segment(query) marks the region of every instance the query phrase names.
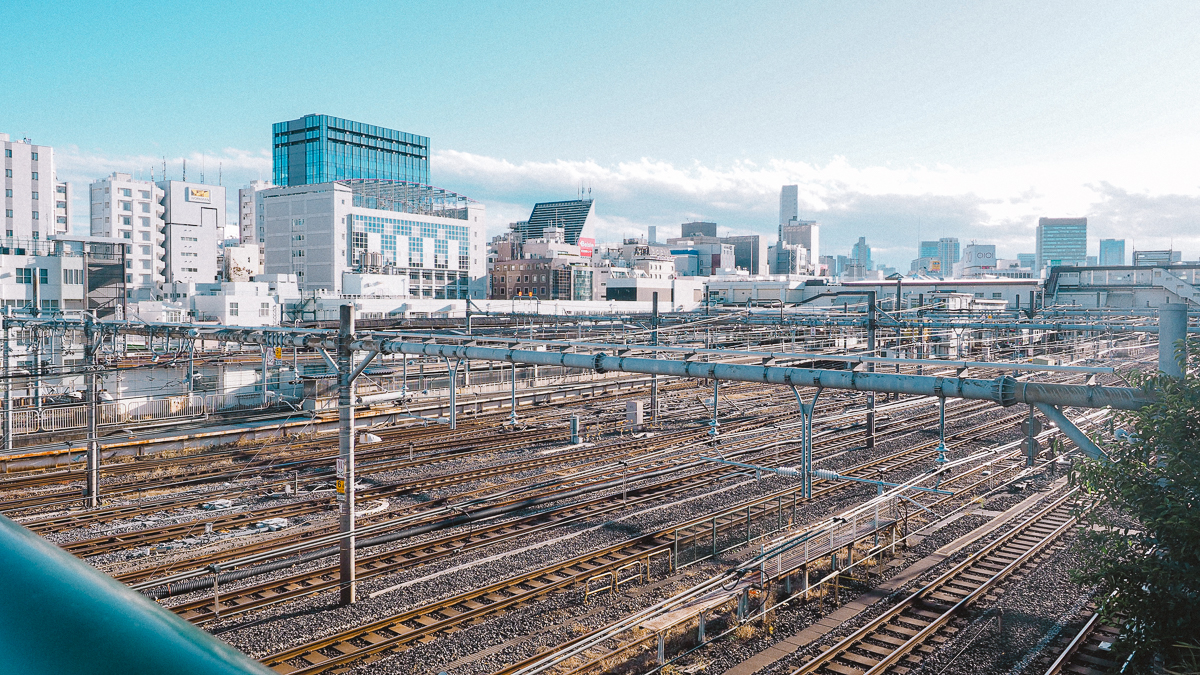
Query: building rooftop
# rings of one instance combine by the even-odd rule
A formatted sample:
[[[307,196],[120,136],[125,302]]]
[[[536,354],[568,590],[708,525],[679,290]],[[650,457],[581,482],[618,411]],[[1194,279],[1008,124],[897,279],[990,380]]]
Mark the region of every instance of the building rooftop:
[[[372,179],[348,179],[337,182],[350,188],[353,194],[353,205],[359,207],[466,220],[467,216],[466,206],[476,201],[442,188],[420,183],[396,180]]]

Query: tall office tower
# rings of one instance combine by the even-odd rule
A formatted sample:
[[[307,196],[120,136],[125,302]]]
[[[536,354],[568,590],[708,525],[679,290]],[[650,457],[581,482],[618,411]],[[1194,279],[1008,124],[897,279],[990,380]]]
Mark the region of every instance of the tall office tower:
[[[873,262],[871,258],[871,250],[864,237],[859,237],[858,241],[852,246],[850,259],[862,266],[865,271],[869,271],[873,269]]]
[[[1017,256],[1018,264],[1022,267],[1034,269],[1036,264],[1036,254],[1032,253],[1018,253]]]
[[[162,190],[163,224],[163,279],[165,283],[187,282],[212,283],[220,279],[217,258],[218,242],[224,239],[224,229],[226,221],[226,195],[224,187],[191,182],[167,180],[158,182],[158,187]]]
[[[781,188],[780,201],[779,224],[785,224],[792,220],[798,220],[799,213],[798,206],[798,185],[786,185]]]
[[[955,263],[960,262],[960,243],[958,239],[953,237],[943,237],[938,240],[938,245],[937,256],[940,260],[941,269],[944,277],[948,277],[952,276]]]
[[[1099,253],[1099,265],[1104,266],[1125,266],[1125,239],[1101,239]]]
[[[681,238],[698,237],[717,237],[717,225],[715,222],[695,221],[694,222],[684,223],[681,226]]]
[[[115,172],[108,177],[93,182],[90,187],[90,232],[92,236],[117,238],[129,242],[126,258],[126,299],[132,301],[154,300],[159,295],[166,263],[163,255],[164,229],[162,197],[164,191],[151,181],[134,179],[131,174]]]
[[[397,180],[425,184],[429,183],[429,138],[422,136],[315,113],[295,120],[273,124],[273,167],[274,183],[279,186],[308,185],[355,178]]]
[[[819,239],[820,225],[815,221],[807,221],[794,219],[781,226],[781,233],[782,241],[786,244],[801,246],[808,251],[808,257],[810,261],[819,261]]]
[[[657,243],[657,226],[648,226],[648,243],[653,244]]]
[[[1061,265],[1086,265],[1087,218],[1048,218],[1042,217],[1039,221],[1036,232],[1036,267],[1035,272],[1039,273],[1047,267]]]
[[[938,241],[921,241],[919,244],[919,249],[918,258],[936,258],[940,260],[940,250]]]
[[[71,190],[68,183],[57,181],[52,146],[33,145],[30,140],[10,141],[8,134],[0,133],[0,144],[3,148],[5,202],[5,238],[18,241],[44,240],[47,236],[68,233],[71,206]]]

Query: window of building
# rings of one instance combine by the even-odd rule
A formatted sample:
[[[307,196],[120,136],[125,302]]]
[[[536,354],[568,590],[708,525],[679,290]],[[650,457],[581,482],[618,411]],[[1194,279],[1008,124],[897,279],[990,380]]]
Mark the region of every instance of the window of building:
[[[60,216],[56,218],[56,222],[60,224],[66,224],[67,220],[65,216]]]
[[[17,284],[33,284],[33,270],[28,268],[16,269],[17,275]]]
[[[993,292],[992,297],[994,299],[1002,299],[1003,295],[1001,292]]]
[[[32,198],[33,200],[37,200],[41,197],[39,197],[39,192],[37,191],[33,191],[32,194]]]
[[[35,152],[31,152],[31,157],[32,161],[38,161],[39,155],[39,153]]]
[[[144,241],[150,241],[150,233],[148,232],[141,232],[141,240]]]
[[[42,307],[41,307],[44,312],[57,312],[59,308],[59,301],[56,299],[51,300],[49,299],[44,299],[41,301]]]
[[[121,216],[121,225],[132,226],[132,217],[126,216]]]
[[[40,238],[40,234],[37,230],[32,232],[32,237],[34,240],[38,240]]]
[[[132,203],[127,201],[120,201],[119,204],[121,211],[132,211]]]
[[[142,254],[145,255],[150,255],[151,251],[149,246],[141,246],[140,249]]]
[[[184,267],[180,269],[184,272],[198,272],[197,268]]]
[[[61,209],[65,209],[66,207],[66,202],[64,201],[56,201],[55,206],[55,208]]]
[[[271,313],[270,308],[271,308],[270,303],[260,303],[259,313],[259,317],[270,317]]]
[[[11,169],[6,169],[5,172],[5,176],[10,178],[13,176],[12,171]]]
[[[83,282],[83,269],[63,269],[63,283],[70,285],[81,285]]]
[[[198,254],[194,252],[181,252],[181,256],[184,257],[198,257]]]
[[[11,189],[6,189],[6,197],[13,197],[13,190]]]
[[[121,188],[120,191],[121,196],[127,197],[131,197],[132,195],[132,190],[129,188]]]
[[[6,236],[8,237],[12,237],[13,235],[13,230],[6,230]]]
[[[39,212],[37,211],[33,211],[32,214],[32,219],[35,220],[39,220]]]
[[[132,269],[132,260],[127,260],[125,261],[125,265],[127,269]]]
[[[239,316],[239,303],[231,302],[229,305],[229,310],[228,312],[229,316]]]
[[[139,220],[139,225],[143,227],[148,227],[149,225],[149,221],[150,219],[146,217],[140,217]]]
[[[6,209],[6,217],[9,218],[13,218],[13,210],[11,209]]]
[[[181,237],[182,242],[183,241],[196,242],[199,240],[195,237],[185,237]]]
[[[151,275],[141,275],[140,278],[141,279],[141,283],[146,284],[150,284],[152,280],[152,279]]]
[[[142,261],[141,259],[141,268],[144,269],[150,269],[151,267],[151,262],[152,261],[143,259]]]
[[[140,211],[143,213],[149,213],[150,211],[150,207],[149,203],[144,202],[140,204]]]
[[[38,270],[39,274],[38,273],[40,283],[44,285],[49,283],[49,270],[44,268]]]
[[[58,194],[66,194],[66,186],[64,185],[59,185],[55,187]]]
[[[13,155],[12,154],[12,150],[10,149],[5,149],[5,157],[9,157],[10,159]]]
[[[121,233],[123,238],[128,239],[132,239],[132,232],[130,231],[122,231]]]
[[[298,250],[292,251],[292,256],[295,257],[303,257],[305,256],[305,252],[302,248]]]
[[[31,175],[32,180],[39,180],[38,172],[32,172]]]

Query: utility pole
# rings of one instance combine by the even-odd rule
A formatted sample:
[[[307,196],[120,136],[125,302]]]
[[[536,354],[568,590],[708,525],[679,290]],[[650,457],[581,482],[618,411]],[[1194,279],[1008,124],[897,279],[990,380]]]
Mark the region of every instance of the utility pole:
[[[337,360],[339,383],[339,455],[337,470],[337,498],[340,504],[339,531],[343,536],[340,540],[340,605],[350,605],[356,601],[355,521],[354,412],[354,372],[353,353],[349,346],[354,338],[354,304],[345,304],[340,307],[340,321],[337,346]]]
[[[5,314],[3,321],[3,363],[5,383],[4,388],[4,447],[6,452],[11,454],[14,440],[13,423],[13,415],[11,394],[12,386],[10,335],[10,331],[8,314],[10,310],[7,306],[4,310]]]
[[[656,347],[659,343],[658,338],[659,316],[658,300],[659,296],[658,291],[652,293],[652,321],[651,344]],[[659,419],[659,411],[658,378],[657,374],[653,374],[651,384],[651,413],[654,424],[658,425]],[[653,358],[658,359],[658,353],[655,349]]]

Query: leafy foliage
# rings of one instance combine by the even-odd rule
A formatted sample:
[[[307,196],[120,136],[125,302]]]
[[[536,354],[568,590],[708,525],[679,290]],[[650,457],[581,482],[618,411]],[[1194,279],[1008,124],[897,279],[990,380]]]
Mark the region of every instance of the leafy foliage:
[[[1156,403],[1116,416],[1116,439],[1103,445],[1113,462],[1086,461],[1078,466],[1076,477],[1086,492],[1104,504],[1082,516],[1086,529],[1079,540],[1084,562],[1075,579],[1083,584],[1098,585],[1102,593],[1116,592],[1104,608],[1105,614],[1125,617],[1125,628],[1117,648],[1122,655],[1134,653],[1132,665],[1145,671],[1157,655],[1171,665],[1183,662],[1192,655],[1181,643],[1195,642],[1200,634],[1200,376],[1200,349],[1193,345],[1185,379],[1173,380],[1157,374],[1130,373],[1131,383],[1157,393]]]

